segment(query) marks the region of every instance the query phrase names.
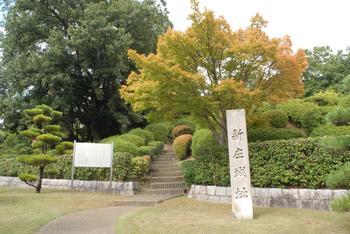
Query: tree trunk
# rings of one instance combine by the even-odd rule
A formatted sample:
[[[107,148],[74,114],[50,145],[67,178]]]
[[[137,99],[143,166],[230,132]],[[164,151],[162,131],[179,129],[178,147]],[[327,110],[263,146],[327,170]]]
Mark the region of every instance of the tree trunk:
[[[39,193],[41,192],[42,182],[42,180],[44,176],[44,170],[45,166],[40,166],[39,171],[39,177],[38,182],[36,188],[36,192]]]

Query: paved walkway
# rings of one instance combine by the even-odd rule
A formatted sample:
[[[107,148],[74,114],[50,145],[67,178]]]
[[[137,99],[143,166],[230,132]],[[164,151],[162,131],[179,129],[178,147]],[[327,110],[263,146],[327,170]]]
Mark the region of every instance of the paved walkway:
[[[59,217],[39,229],[38,234],[102,234],[115,234],[115,225],[118,217],[124,214],[140,209],[139,207],[108,207],[104,208],[92,209],[84,211],[77,212]]]
[[[167,144],[159,157],[152,161],[151,166],[151,183],[143,189],[143,190],[139,195],[115,201],[115,206],[111,207],[87,210],[66,215],[57,218],[41,228],[37,233],[42,234],[104,234],[115,233],[115,225],[117,218],[124,214],[140,209],[140,206],[150,206],[158,204],[163,201],[171,198],[185,194],[187,189],[183,179],[182,174],[179,168],[176,164],[174,153],[171,145]]]

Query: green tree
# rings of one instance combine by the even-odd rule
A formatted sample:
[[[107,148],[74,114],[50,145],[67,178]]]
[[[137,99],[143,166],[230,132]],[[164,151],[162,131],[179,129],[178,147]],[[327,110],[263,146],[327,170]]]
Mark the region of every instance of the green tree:
[[[291,48],[291,42],[288,37],[280,38],[270,38],[263,30],[267,22],[258,14],[251,19],[251,24],[248,28],[232,31],[230,26],[223,17],[216,17],[212,11],[207,10],[203,12],[199,11],[198,1],[192,1],[193,12],[190,16],[192,23],[185,33],[169,30],[158,41],[157,53],[146,56],[132,50],[128,51],[130,57],[140,69],[139,73],[132,73],[129,77],[127,85],[122,87],[122,95],[137,110],[150,110],[151,117],[161,116],[170,118],[185,113],[189,113],[202,122],[211,130],[220,144],[225,144],[227,139],[225,111],[228,109],[245,108],[250,115],[262,101],[280,102],[289,98],[303,95],[303,84],[301,80],[301,76],[307,64],[303,51],[299,50],[294,54]]]
[[[97,140],[124,131],[131,125],[136,125],[142,123],[143,117],[132,112],[130,107],[124,103],[119,94],[118,88],[124,83],[134,66],[127,58],[127,50],[131,48],[146,54],[154,51],[157,37],[165,31],[171,25],[167,17],[166,9],[154,0],[146,0],[142,1],[134,0],[72,0],[60,1],[38,0],[17,0],[9,10],[6,17],[5,32],[1,42],[3,53],[0,81],[0,118],[4,119],[4,126],[12,130],[20,129],[25,126],[20,121],[19,110],[43,103],[63,112],[65,126],[72,135],[91,140]]]
[[[350,83],[346,77],[350,75],[350,51],[343,51],[333,52],[329,46],[325,47],[315,47],[311,50],[306,50],[306,54],[308,59],[309,65],[307,69],[304,74],[305,96],[310,96],[319,92],[324,91],[328,89],[333,89],[340,92],[347,93],[349,89],[345,85]]]
[[[39,149],[40,154],[34,155],[23,156],[19,158],[19,161],[25,164],[33,166],[38,168],[38,175],[29,174],[25,173],[19,175],[19,178],[27,184],[35,188],[36,192],[40,193],[42,184],[42,180],[44,176],[44,170],[47,165],[56,161],[56,157],[51,155],[47,154],[48,150],[53,148],[55,146],[59,146],[61,141],[64,136],[64,133],[60,125],[53,124],[58,121],[62,117],[62,113],[54,110],[50,107],[45,105],[39,105],[34,108],[25,110],[24,113],[25,118],[25,122],[27,126],[27,130],[21,131],[20,134],[30,140],[34,149]],[[35,180],[37,183],[35,184]]]

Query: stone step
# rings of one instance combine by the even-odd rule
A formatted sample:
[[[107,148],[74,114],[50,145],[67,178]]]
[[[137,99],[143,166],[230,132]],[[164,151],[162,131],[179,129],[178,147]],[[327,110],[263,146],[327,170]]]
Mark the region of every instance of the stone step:
[[[176,161],[174,160],[172,161],[152,161],[151,164],[154,165],[176,165]]]
[[[179,169],[179,168],[176,164],[170,165],[153,165],[153,163],[150,167],[151,170],[163,169],[167,169],[172,170]]]
[[[154,177],[175,177],[182,176],[182,174],[179,170],[178,172],[151,172],[151,176]]]
[[[156,173],[176,172],[181,172],[179,168],[177,167],[161,168],[157,167],[155,168],[151,168],[150,171]]]
[[[167,177],[152,177],[151,180],[152,183],[167,182],[181,182],[185,179],[181,176],[171,176]]]
[[[165,182],[161,183],[151,183],[151,189],[187,189],[187,187],[185,183],[183,182],[170,182],[172,183],[167,182],[163,183]]]
[[[119,201],[115,201],[115,206],[136,206],[140,207],[147,206],[153,206],[158,204],[162,202],[163,201],[151,200],[121,200]]]
[[[186,194],[187,190],[188,189],[147,189],[141,194],[150,195],[181,195]]]
[[[153,160],[157,161],[158,160],[175,160],[175,156],[171,155],[167,156],[162,155],[158,157],[153,159]]]

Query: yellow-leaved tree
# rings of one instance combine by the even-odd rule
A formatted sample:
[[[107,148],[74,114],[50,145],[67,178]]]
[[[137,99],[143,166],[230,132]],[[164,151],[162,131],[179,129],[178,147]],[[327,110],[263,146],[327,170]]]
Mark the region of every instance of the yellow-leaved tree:
[[[133,50],[129,50],[129,56],[137,65],[139,72],[130,74],[127,84],[121,87],[122,97],[133,106],[134,110],[139,111],[148,110],[150,117],[171,117],[184,113],[188,113],[205,123],[212,132],[220,144],[227,144],[225,111],[229,109],[245,108],[248,114],[248,118],[253,118],[253,112],[263,101],[278,102],[291,98],[301,96],[303,92],[302,74],[307,66],[307,62],[303,49],[293,53],[289,37],[279,38],[270,38],[263,30],[267,23],[259,14],[253,17],[249,28],[232,31],[229,25],[223,17],[215,17],[211,10],[199,11],[198,1],[192,0],[192,6],[193,12],[189,17],[192,22],[191,26],[184,33],[169,29],[158,41],[156,54],[142,55]]]

